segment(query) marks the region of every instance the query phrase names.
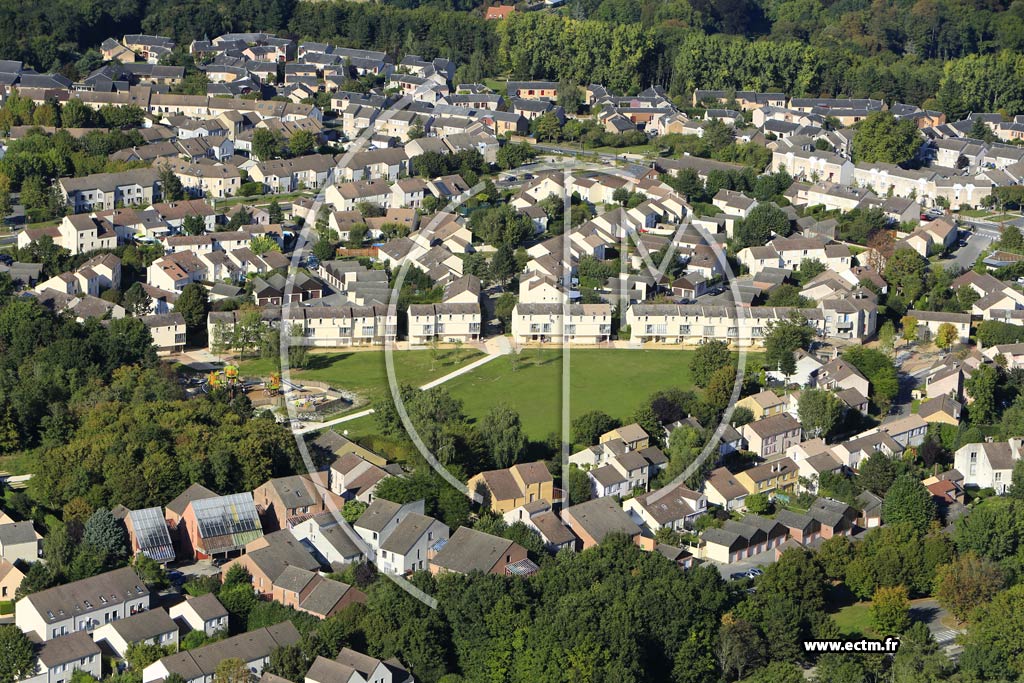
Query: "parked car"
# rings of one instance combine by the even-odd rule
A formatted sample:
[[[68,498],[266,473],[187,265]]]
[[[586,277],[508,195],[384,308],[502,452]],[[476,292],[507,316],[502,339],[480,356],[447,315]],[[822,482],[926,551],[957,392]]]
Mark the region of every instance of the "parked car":
[[[747,573],[741,572],[735,572],[730,575],[730,580],[739,580],[743,579],[748,578]]]
[[[755,578],[764,574],[763,570],[755,567],[747,571],[745,575],[750,578]]]

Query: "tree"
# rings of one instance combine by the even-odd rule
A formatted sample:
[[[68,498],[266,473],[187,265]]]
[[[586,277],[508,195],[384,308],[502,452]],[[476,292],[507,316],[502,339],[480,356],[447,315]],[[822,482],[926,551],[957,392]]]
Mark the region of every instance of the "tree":
[[[247,665],[242,659],[236,658],[228,658],[220,662],[216,667],[213,679],[214,683],[251,683],[254,679]]]
[[[132,561],[132,565],[136,572],[151,589],[160,590],[167,588],[170,584],[166,571],[163,566],[145,554],[139,553]]]
[[[514,277],[518,269],[512,249],[508,244],[501,244],[492,257],[490,267],[490,274],[492,279],[504,286]]]
[[[161,165],[158,177],[162,196],[165,201],[179,201],[185,199],[185,193],[184,188],[180,180],[171,169],[169,165]]]
[[[878,331],[878,336],[879,346],[882,351],[888,355],[892,355],[895,348],[895,343],[896,335],[895,328],[892,321],[886,321]]]
[[[752,675],[745,679],[743,683],[804,683],[805,679],[804,674],[804,670],[799,665],[788,662],[774,661],[761,668],[756,670]]]
[[[902,164],[914,159],[922,143],[922,138],[914,122],[909,119],[897,119],[892,113],[880,111],[869,114],[857,127],[857,133],[854,137],[853,148],[853,158],[858,163],[874,163],[881,162],[895,164]]]
[[[313,153],[316,147],[316,139],[311,131],[299,130],[292,135],[288,142],[288,148],[292,156],[302,156]]]
[[[771,239],[773,234],[788,236],[791,230],[789,219],[779,207],[772,203],[767,202],[759,204],[752,209],[747,217],[735,229],[735,239],[738,248],[763,246]]]
[[[909,302],[916,301],[924,289],[926,278],[927,261],[915,251],[907,247],[901,247],[896,249],[891,257],[887,260],[883,273],[884,278]]]
[[[961,668],[970,680],[989,680],[993,681],[1018,680],[1024,673],[1024,659],[1020,656],[1024,649],[1024,584],[1018,584],[1007,590],[998,593],[984,609],[978,611],[976,618],[962,640],[964,648],[959,661]]]
[[[898,395],[899,387],[898,374],[891,358],[877,349],[868,348],[863,346],[854,346],[846,349],[843,353],[843,359],[850,363],[870,381],[870,397],[882,413],[886,412],[893,399]]]
[[[917,338],[919,321],[911,315],[906,315],[901,320],[901,336],[908,344],[913,343]]]
[[[264,234],[255,236],[250,242],[250,248],[256,255],[261,255],[269,251],[280,251],[280,247],[274,239],[268,235]]]
[[[499,403],[490,410],[486,418],[478,426],[478,430],[497,469],[503,469],[511,466],[516,463],[524,451],[527,443],[526,437],[522,430],[519,414],[507,404]]]
[[[185,320],[186,326],[190,334],[205,328],[207,315],[209,310],[208,295],[206,290],[200,283],[190,283],[185,286],[174,305],[174,312],[181,313]]]
[[[524,142],[522,143],[506,143],[498,150],[496,158],[499,167],[505,170],[509,170],[525,164],[535,157],[535,152],[532,146]]]
[[[183,219],[181,227],[181,232],[187,235],[200,235],[206,233],[206,225],[204,219],[200,216],[196,214],[189,214]]]
[[[341,511],[342,517],[351,524],[355,523],[368,506],[366,503],[356,500],[346,501]]]
[[[280,224],[284,222],[284,218],[282,209],[276,197],[274,197],[268,207],[269,224]]]
[[[830,391],[822,389],[806,389],[801,392],[798,403],[798,409],[799,417],[805,431],[814,438],[827,437],[838,422],[842,412],[842,402]]]
[[[719,632],[719,644],[716,653],[721,670],[729,677],[734,672],[737,678],[742,678],[745,672],[763,664],[766,658],[764,641],[756,626],[744,620],[737,620],[723,624]]]
[[[896,524],[904,522],[909,522],[919,529],[926,529],[931,521],[936,518],[936,511],[935,504],[930,491],[913,474],[906,474],[896,477],[886,494],[882,507],[882,521],[886,524]]]
[[[935,341],[936,345],[941,348],[950,349],[954,343],[958,342],[959,334],[955,326],[949,322],[945,322],[940,324],[936,334]]]
[[[765,336],[765,348],[766,366],[771,369],[781,371],[787,378],[796,372],[796,364],[794,354],[797,349],[807,349],[814,336],[814,331],[808,324],[805,318],[797,314],[793,314],[789,319],[773,322],[768,325]]]
[[[706,387],[714,372],[724,366],[732,363],[732,354],[726,341],[718,340],[707,340],[699,345],[691,357],[690,367],[695,385],[699,387]]]
[[[123,526],[107,508],[99,508],[92,515],[85,524],[82,540],[83,545],[94,547],[106,553],[107,557],[116,560],[127,558],[129,548],[127,534]]]
[[[266,161],[274,158],[280,156],[280,136],[275,132],[265,128],[255,129],[253,134],[251,146],[253,156],[262,161]]]
[[[884,496],[897,476],[895,463],[891,457],[881,452],[874,452],[860,463],[858,470],[858,481],[863,487],[880,496]]]
[[[875,629],[881,636],[893,636],[902,634],[910,625],[910,604],[908,592],[906,586],[896,586],[892,587],[881,587],[876,590],[873,596],[871,608],[872,621]]]
[[[720,368],[712,374],[705,392],[704,401],[718,413],[724,411],[731,401],[737,381],[737,371],[735,366],[731,364]]]
[[[14,683],[24,678],[35,672],[37,660],[33,644],[23,632],[16,626],[9,624],[0,626],[0,683]]]
[[[300,644],[280,646],[271,652],[268,664],[264,671],[291,681],[303,680],[309,668],[309,663]]]
[[[966,621],[974,611],[988,603],[1005,586],[1005,578],[998,565],[986,558],[980,557],[973,552],[966,552],[950,563],[937,568],[935,582],[935,595],[940,604],[956,617],[960,622]]]
[[[137,642],[129,645],[125,654],[125,660],[128,664],[129,668],[137,672],[141,672],[149,665],[163,657],[165,653],[165,649],[159,645],[154,643]]]
[[[841,580],[845,578],[847,567],[853,559],[855,554],[853,545],[849,537],[842,535],[836,535],[822,542],[816,554],[816,558],[828,578],[832,580]]]
[[[974,122],[968,134],[968,137],[988,143],[998,142],[998,138],[987,123],[979,117]]]
[[[755,493],[747,496],[745,500],[745,505],[748,511],[753,514],[765,514],[771,512],[773,506],[771,501],[766,494],[759,493]]]
[[[590,480],[586,473],[574,464],[571,463],[566,473],[567,490],[570,504],[576,504],[590,500],[592,492]]]
[[[968,407],[970,420],[974,424],[989,424],[994,423],[998,415],[997,399],[996,395],[999,383],[999,371],[992,364],[983,364],[977,368],[970,378],[964,383],[967,394],[974,400]]]
[[[571,434],[573,442],[580,446],[584,446],[598,443],[599,437],[603,434],[619,426],[619,422],[601,411],[594,410],[581,415],[571,422]]]
[[[10,197],[11,183],[9,176],[0,172],[0,222],[12,212],[12,205]]]

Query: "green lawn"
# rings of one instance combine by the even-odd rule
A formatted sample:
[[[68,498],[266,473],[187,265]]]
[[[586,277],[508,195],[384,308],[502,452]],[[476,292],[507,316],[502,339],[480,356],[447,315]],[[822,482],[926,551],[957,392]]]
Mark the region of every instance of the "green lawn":
[[[291,371],[293,380],[310,380],[328,382],[334,388],[354,392],[367,400],[372,400],[388,391],[387,375],[384,351],[344,351],[338,352],[309,354],[309,368]],[[418,386],[449,373],[466,364],[478,359],[482,353],[474,349],[464,348],[458,351],[451,349],[440,349],[434,359],[430,350],[395,351],[393,355],[396,377],[399,382]],[[271,359],[258,359],[239,363],[242,376],[266,377],[274,370],[275,362]]]
[[[642,401],[658,390],[673,388],[694,389],[689,368],[692,351],[674,350],[594,349],[572,349],[570,357],[570,417],[574,418],[589,411],[600,410],[622,420],[629,418]],[[559,349],[528,348],[521,352],[518,369],[513,370],[511,358],[505,357],[489,362],[473,372],[456,378],[444,385],[455,397],[463,400],[466,414],[481,420],[496,403],[505,402],[517,410],[528,437],[540,441],[552,432],[560,433],[562,402],[562,355]],[[758,367],[760,356],[751,354],[748,358],[748,368]]]
[[[868,637],[874,636],[874,632],[870,610],[871,602],[862,602],[844,607],[832,615],[841,633],[852,636],[861,635]]]
[[[962,210],[958,212],[961,215],[969,217],[978,218],[986,216],[992,212],[990,210],[982,209],[968,209],[966,210]]]
[[[988,216],[987,219],[993,222],[1003,222],[1012,220],[1016,219],[1020,217],[1019,215],[1005,214],[998,214],[996,215]]]

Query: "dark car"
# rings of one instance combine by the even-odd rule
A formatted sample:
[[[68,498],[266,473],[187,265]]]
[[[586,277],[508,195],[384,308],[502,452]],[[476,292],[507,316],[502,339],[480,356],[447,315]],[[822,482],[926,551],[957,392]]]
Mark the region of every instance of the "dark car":
[[[735,572],[730,575],[730,580],[739,580],[748,578],[747,573],[741,572]]]

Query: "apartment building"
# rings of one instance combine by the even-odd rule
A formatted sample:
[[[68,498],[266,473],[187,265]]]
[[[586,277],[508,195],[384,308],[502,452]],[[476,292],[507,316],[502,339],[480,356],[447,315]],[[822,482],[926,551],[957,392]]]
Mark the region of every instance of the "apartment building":
[[[543,343],[596,344],[606,342],[611,338],[612,326],[612,315],[611,306],[607,304],[575,304],[569,307],[569,321],[564,321],[564,308],[561,304],[545,303],[526,304],[518,303],[513,310],[512,321],[512,333],[514,341],[518,344]]]

